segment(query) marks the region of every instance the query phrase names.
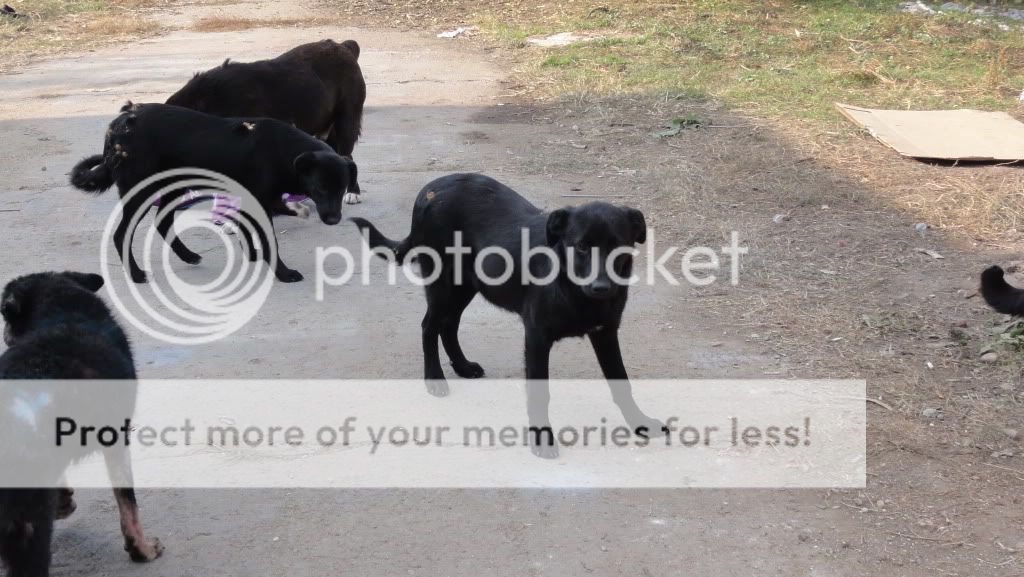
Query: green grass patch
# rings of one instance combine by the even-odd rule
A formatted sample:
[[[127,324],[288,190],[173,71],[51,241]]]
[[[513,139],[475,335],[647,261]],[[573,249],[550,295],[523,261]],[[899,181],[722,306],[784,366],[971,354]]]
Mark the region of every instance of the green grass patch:
[[[895,0],[827,0],[775,3],[733,0],[699,0],[675,4],[618,0],[603,2],[601,8],[565,8],[553,15],[540,9],[522,11],[518,19],[482,28],[499,38],[525,47],[527,37],[569,31],[599,36],[597,40],[551,49],[530,48],[522,53],[535,73],[546,77],[551,95],[648,93],[696,95],[718,99],[737,108],[768,116],[780,115],[816,120],[839,121],[831,103],[841,101],[865,106],[903,108],[974,108],[1007,110],[1019,105],[1017,97],[1024,88],[1024,37],[1018,24],[1006,32],[994,24],[974,24],[975,16],[960,14],[933,16],[901,13]],[[533,21],[530,15],[543,15],[544,20]]]

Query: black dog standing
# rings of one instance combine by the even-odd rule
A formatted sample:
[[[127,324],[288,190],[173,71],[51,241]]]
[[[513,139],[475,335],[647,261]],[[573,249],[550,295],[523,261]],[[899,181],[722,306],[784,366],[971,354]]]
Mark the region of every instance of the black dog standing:
[[[354,163],[336,153],[326,144],[288,124],[272,119],[226,119],[175,106],[160,104],[135,105],[128,103],[107,130],[103,154],[86,157],[72,169],[70,184],[86,192],[101,193],[116,184],[122,200],[140,182],[163,171],[179,168],[201,168],[228,176],[243,186],[256,198],[267,215],[296,214],[286,207],[281,197],[282,190],[309,196],[316,204],[321,221],[330,226],[341,221],[342,199],[355,171]],[[115,248],[124,263],[125,237],[136,232],[127,230],[134,214],[148,210],[155,199],[147,192],[123,201],[123,217],[114,233]],[[201,257],[186,247],[179,237],[172,236],[175,212],[170,211],[155,225],[180,260],[190,264],[199,264]],[[278,256],[275,263],[270,263],[270,243],[277,243],[276,235],[258,231],[263,258],[275,267],[276,278],[284,282],[296,282],[304,278],[299,272],[287,267]],[[134,282],[146,282],[146,276],[135,260],[129,236],[127,266]],[[238,227],[249,247],[249,260],[256,260],[255,242],[244,227]],[[183,188],[170,193],[164,200],[168,202],[188,192]],[[155,192],[165,182],[152,185]]]
[[[96,292],[104,285],[101,275],[68,272],[31,274],[9,282],[0,298],[0,310],[6,323],[4,338],[10,348],[0,357],[0,408],[36,403],[30,411],[0,416],[0,439],[17,445],[5,448],[5,460],[52,468],[57,478],[71,462],[51,463],[27,449],[45,428],[40,424],[54,418],[55,406],[82,406],[94,401],[95,390],[86,383],[81,387],[54,380],[111,379],[130,381],[132,394],[103,400],[118,406],[105,408],[122,415],[132,415],[135,405],[135,367],[128,339]],[[69,489],[0,489],[0,557],[9,570],[9,577],[46,577],[49,573],[54,519],[69,516],[75,508]],[[146,539],[139,518],[128,448],[103,452],[118,508],[125,548],[134,562],[155,560],[164,550],[157,539]],[[8,380],[25,380],[17,387]],[[4,466],[18,466],[12,462],[5,462]],[[88,450],[76,458],[86,457]]]
[[[360,47],[353,39],[338,43],[326,38],[322,41],[300,45],[272,59],[248,63],[226,61],[220,66],[195,75],[188,83],[168,99],[166,103],[224,117],[269,117],[288,123],[311,135],[326,139],[327,144],[339,154],[350,158],[360,134],[366,87],[358,61]],[[344,202],[350,204],[359,203],[360,190],[356,173],[353,169]]]
[[[546,214],[511,189],[488,177],[475,174],[454,174],[434,180],[422,188],[415,201],[410,235],[402,241],[388,240],[366,219],[352,219],[367,236],[371,247],[389,247],[401,263],[409,251],[420,246],[431,249],[442,258],[440,276],[425,287],[428,306],[422,325],[425,377],[429,393],[444,397],[449,391],[440,362],[437,340],[439,336],[457,374],[465,378],[483,377],[483,368],[466,359],[457,336],[462,313],[478,292],[499,307],[519,315],[525,326],[525,347],[528,407],[532,451],[539,456],[553,459],[558,453],[549,419],[549,354],[554,342],[567,337],[589,337],[616,404],[631,428],[644,437],[663,434],[663,423],[644,414],[634,400],[619,346],[618,331],[628,294],[628,285],[615,283],[605,265],[612,251],[646,241],[646,224],[641,211],[597,202]],[[475,256],[488,246],[503,249],[513,257],[513,273],[501,284],[490,284],[477,277],[474,265]],[[523,229],[528,231],[529,248],[548,245],[557,254],[558,263],[546,258],[531,258],[528,263],[520,262]],[[485,255],[480,268],[490,280],[500,278],[506,271],[506,261],[497,255]],[[444,250],[453,245],[457,230],[470,252],[461,256],[462,283],[455,283],[455,256]],[[629,279],[632,269],[632,256],[618,253],[613,265],[619,279]],[[542,284],[522,283],[523,266],[530,266],[535,278],[545,279],[553,266],[558,267],[553,282]],[[418,258],[423,278],[428,279],[434,274],[432,258]],[[578,279],[594,279],[583,286],[572,281],[565,266],[571,262]]]

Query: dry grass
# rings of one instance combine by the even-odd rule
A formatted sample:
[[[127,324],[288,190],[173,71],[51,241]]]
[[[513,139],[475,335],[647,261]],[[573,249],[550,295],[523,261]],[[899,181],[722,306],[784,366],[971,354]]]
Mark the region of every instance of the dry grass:
[[[275,28],[291,27],[314,24],[314,19],[306,18],[281,18],[265,19],[222,16],[210,16],[198,20],[193,24],[192,29],[198,32],[221,32],[247,30],[258,28]]]
[[[82,24],[82,31],[91,36],[122,39],[143,37],[156,33],[161,27],[152,20],[135,15],[113,16],[112,14],[86,19]]]
[[[139,38],[157,33],[161,29],[157,23],[145,17],[144,8],[167,4],[165,0],[8,0],[8,4],[15,8],[22,17],[16,18],[0,17],[0,37],[4,57],[0,62],[0,71],[18,68],[35,58],[76,50],[88,49],[107,44]]]

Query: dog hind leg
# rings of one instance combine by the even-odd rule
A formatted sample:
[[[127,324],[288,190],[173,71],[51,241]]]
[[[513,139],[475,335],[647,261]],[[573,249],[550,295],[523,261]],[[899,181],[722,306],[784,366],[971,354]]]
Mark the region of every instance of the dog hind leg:
[[[117,253],[122,263],[126,264],[124,251],[127,251],[127,266],[130,278],[136,283],[146,283],[146,273],[140,268],[135,259],[132,247],[137,226],[129,226],[136,215],[141,219],[148,207],[138,200],[138,195],[127,203],[122,205],[122,216],[113,234],[113,239]]]
[[[163,239],[170,244],[172,250],[182,261],[188,264],[195,265],[200,263],[201,259],[200,255],[190,250],[177,235],[173,229],[176,212],[175,210],[170,209],[171,204],[169,202],[163,206],[167,209],[162,211],[158,209],[157,216],[163,212],[162,218],[159,218],[156,224],[156,228]],[[170,239],[168,237],[169,233],[172,235]]]
[[[428,307],[421,324],[422,332],[422,346],[424,357],[424,376],[427,389],[431,395],[442,397],[449,395],[449,388],[441,365],[438,345],[438,341],[441,331],[443,318],[448,314],[449,303],[451,299],[452,288],[445,279],[440,278],[425,287],[426,297]],[[422,278],[428,278],[433,275],[434,263],[429,259],[421,259],[420,266]]]
[[[479,378],[484,376],[484,369],[477,363],[469,361],[466,357],[462,349],[458,338],[458,334],[462,313],[476,295],[476,290],[469,287],[453,287],[450,306],[445,317],[440,321],[440,336],[445,350],[457,375],[464,378]]]

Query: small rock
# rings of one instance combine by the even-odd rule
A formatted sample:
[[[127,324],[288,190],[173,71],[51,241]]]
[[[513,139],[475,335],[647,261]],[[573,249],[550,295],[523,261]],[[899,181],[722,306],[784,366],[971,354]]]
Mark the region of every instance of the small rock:
[[[885,506],[885,501],[883,500],[878,500],[875,504],[876,508],[881,509]]]
[[[989,351],[981,355],[979,359],[983,362],[990,363],[998,362],[999,356],[997,353],[993,351]]]
[[[1014,428],[1004,428],[1003,431],[1007,436],[1013,440],[1018,441],[1021,439],[1021,434],[1019,430]]]
[[[915,225],[915,229],[919,235],[924,236],[926,232],[930,227],[927,223],[918,223]]]
[[[790,216],[783,214],[775,214],[772,219],[775,224],[780,224],[783,222],[790,220]]]
[[[929,419],[940,418],[942,414],[942,409],[936,408],[925,408],[921,413],[922,416]]]

